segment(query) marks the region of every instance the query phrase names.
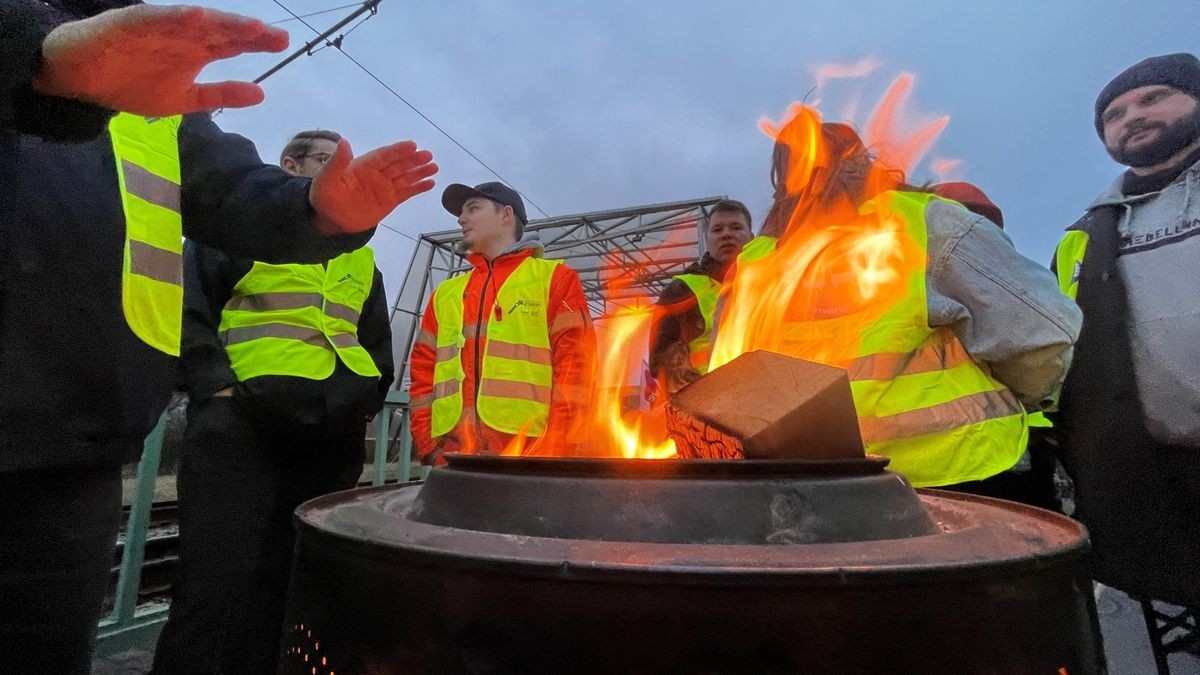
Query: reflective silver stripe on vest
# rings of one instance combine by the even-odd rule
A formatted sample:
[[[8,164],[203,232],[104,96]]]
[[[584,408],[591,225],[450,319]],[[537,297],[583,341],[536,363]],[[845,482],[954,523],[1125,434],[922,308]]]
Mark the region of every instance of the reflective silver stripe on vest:
[[[253,311],[292,310],[312,307],[323,310],[326,315],[357,324],[360,314],[349,306],[332,302],[326,302],[324,296],[319,293],[285,292],[269,292],[236,296],[230,300],[225,309],[230,310]]]
[[[459,346],[454,345],[443,347],[438,347],[436,350],[436,362],[440,363],[452,360],[458,358],[460,351]]]
[[[322,295],[318,293],[284,292],[271,292],[236,296],[231,298],[225,309],[229,310],[252,311],[290,310],[311,307],[320,309],[324,299]]]
[[[128,242],[130,255],[130,272],[166,283],[178,286],[183,286],[182,271],[182,254],[156,247],[144,242],[130,239]]]
[[[459,393],[461,386],[459,380],[450,380],[445,382],[435,383],[433,387],[433,395],[435,399],[442,399]]]
[[[221,335],[225,345],[233,345],[258,339],[270,337],[296,340],[333,351],[324,335],[317,330],[279,323],[269,323],[261,325],[238,327],[227,330]]]
[[[860,429],[864,443],[881,442],[938,433],[945,433],[966,426],[1021,413],[1023,409],[1021,405],[1009,390],[981,392],[932,406],[904,412],[889,416],[872,418],[863,417],[859,419]]]
[[[362,347],[354,334],[347,333],[341,333],[333,335],[329,339],[335,347],[344,349],[347,348]]]
[[[552,399],[552,388],[528,383],[508,380],[483,379],[480,385],[479,392],[481,396],[529,400],[549,406]]]
[[[180,186],[149,171],[123,158],[121,162],[126,192],[150,203],[172,211],[180,214]]]
[[[424,345],[436,349],[437,347],[437,339],[435,335],[429,331],[421,329],[418,335],[416,342],[418,344]]]
[[[951,369],[971,360],[961,343],[956,338],[927,345],[907,353],[879,353],[857,358],[846,367],[850,381],[890,381],[901,375],[922,373]]]
[[[328,316],[346,321],[352,324],[357,325],[359,318],[359,312],[355,311],[352,307],[333,302],[326,302],[324,311]]]
[[[422,409],[426,409],[430,408],[434,400],[434,394],[429,394],[427,395],[411,397],[408,404],[409,410]]]
[[[486,349],[488,355],[498,357],[515,360],[521,360],[541,365],[552,366],[552,353],[550,349],[506,342],[493,339],[487,342]]]

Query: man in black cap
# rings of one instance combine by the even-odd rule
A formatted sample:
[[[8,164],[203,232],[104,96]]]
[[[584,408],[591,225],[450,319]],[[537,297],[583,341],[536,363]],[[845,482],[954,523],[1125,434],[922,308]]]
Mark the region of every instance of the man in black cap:
[[[1195,346],[1200,343],[1200,297],[1195,290],[1196,271],[1200,263],[1200,191],[1200,62],[1194,54],[1179,53],[1146,59],[1123,72],[1104,88],[1095,104],[1095,126],[1111,157],[1130,168],[1087,208],[1085,216],[1069,228],[1057,250],[1055,265],[1061,288],[1076,299],[1086,317],[1054,422],[1061,446],[1061,459],[1076,484],[1076,516],[1090,528],[1094,579],[1143,598],[1153,598],[1195,608],[1200,606],[1200,365]]]
[[[412,429],[418,456],[424,464],[436,464],[445,453],[498,454],[505,451],[544,452],[530,447],[538,440],[547,453],[572,454],[587,442],[581,427],[589,404],[595,356],[595,338],[578,274],[560,261],[543,259],[543,247],[535,236],[525,236],[526,214],[520,194],[501,183],[491,182],[471,187],[457,183],[447,187],[442,196],[443,207],[458,218],[471,271],[440,283],[427,306],[411,359]]]

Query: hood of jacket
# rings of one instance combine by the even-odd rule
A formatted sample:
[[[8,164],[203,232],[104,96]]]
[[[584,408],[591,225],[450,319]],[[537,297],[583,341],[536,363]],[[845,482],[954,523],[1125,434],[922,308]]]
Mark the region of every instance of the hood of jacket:
[[[489,264],[508,256],[528,250],[531,257],[544,257],[544,246],[536,234],[527,234],[521,239],[503,251],[491,261],[481,254],[475,253],[466,253],[466,259],[474,268],[486,271]],[[456,245],[461,250],[462,242]]]

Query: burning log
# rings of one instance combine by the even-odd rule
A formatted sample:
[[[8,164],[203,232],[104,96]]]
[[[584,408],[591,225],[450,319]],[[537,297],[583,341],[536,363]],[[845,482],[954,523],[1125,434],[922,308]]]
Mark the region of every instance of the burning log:
[[[774,458],[819,459],[863,458],[864,452],[848,378],[845,370],[764,351],[754,351],[741,356],[678,391],[667,404],[667,428],[681,458],[754,459]]]

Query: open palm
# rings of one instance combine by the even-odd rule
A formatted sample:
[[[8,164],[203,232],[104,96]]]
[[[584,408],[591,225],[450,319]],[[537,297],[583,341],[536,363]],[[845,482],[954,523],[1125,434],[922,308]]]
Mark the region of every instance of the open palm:
[[[376,149],[358,158],[354,157],[349,143],[342,138],[335,153],[314,179],[310,192],[310,201],[318,215],[318,224],[329,232],[358,233],[374,227],[402,202],[433,187],[435,182],[430,178],[439,170],[428,150],[419,150],[413,141],[404,141]]]
[[[257,85],[246,82],[195,83],[195,78],[208,63],[249,52],[277,52],[287,48],[288,34],[254,19],[200,7],[136,5],[57,26],[43,41],[44,64],[33,85],[43,93],[85,101],[136,114],[163,116],[223,107],[244,107],[262,102],[263,92]]]

